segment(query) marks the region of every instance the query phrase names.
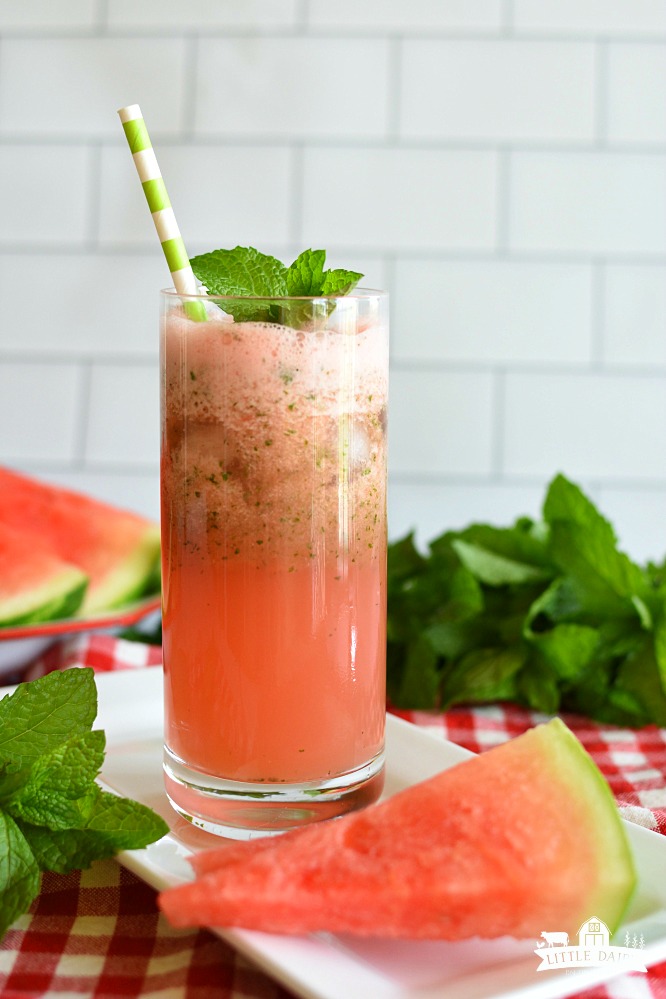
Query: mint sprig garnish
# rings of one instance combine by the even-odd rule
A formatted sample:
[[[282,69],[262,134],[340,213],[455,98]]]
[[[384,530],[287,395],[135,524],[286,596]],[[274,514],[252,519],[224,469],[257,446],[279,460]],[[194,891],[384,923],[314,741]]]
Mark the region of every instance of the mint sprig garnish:
[[[41,870],[63,873],[89,866],[93,861],[110,857],[120,850],[141,848],[167,834],[168,826],[154,811],[137,802],[103,791],[95,781],[104,760],[105,740],[103,731],[90,731],[97,713],[97,693],[92,669],[79,668],[49,674],[42,678],[18,686],[15,692],[0,700],[0,936],[27,909],[39,891]]]
[[[389,546],[388,623],[388,681],[391,700],[396,706],[446,709],[454,704],[509,700],[542,712],[574,711],[603,722],[635,727],[653,723],[666,726],[666,563],[640,566],[619,550],[614,528],[576,484],[557,474],[548,487],[540,521],[523,517],[507,528],[475,523],[459,531],[448,531],[431,542],[425,555],[418,551],[410,534]]]
[[[231,250],[219,249],[191,258],[193,273],[211,295],[246,297],[256,299],[269,299],[294,297],[323,298],[348,294],[363,276],[358,272],[342,269],[325,269],[326,251],[306,249],[288,267],[276,258],[249,247],[237,246]],[[254,301],[229,303],[223,307],[238,321],[263,321],[297,325],[307,320],[307,310],[299,303],[280,303]],[[323,308],[324,314],[329,313],[330,308]]]

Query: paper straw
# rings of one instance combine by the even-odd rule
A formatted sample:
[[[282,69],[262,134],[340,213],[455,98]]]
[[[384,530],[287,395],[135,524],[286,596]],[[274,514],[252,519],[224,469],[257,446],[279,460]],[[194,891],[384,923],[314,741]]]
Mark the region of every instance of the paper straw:
[[[133,158],[176,291],[181,295],[197,295],[199,290],[152,145],[139,105],[134,104],[118,110],[119,115]],[[204,303],[200,301],[184,302],[186,313],[193,319],[206,320],[207,316]]]

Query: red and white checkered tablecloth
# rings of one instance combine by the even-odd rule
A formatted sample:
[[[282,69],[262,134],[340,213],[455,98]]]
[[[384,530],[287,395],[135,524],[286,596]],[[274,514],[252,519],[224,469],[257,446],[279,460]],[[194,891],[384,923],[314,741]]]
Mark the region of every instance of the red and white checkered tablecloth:
[[[291,994],[208,931],[175,931],[157,911],[154,891],[112,859],[67,876],[45,874],[40,894],[28,913],[19,919],[0,942],[0,996],[4,999],[36,999],[40,997],[115,999],[138,996],[171,999],[290,999]],[[637,732],[593,723],[576,716],[563,717],[603,771],[626,817],[666,836],[666,730],[649,727]],[[396,712],[401,716],[477,753],[520,734],[540,720],[542,716],[509,706],[496,706],[476,709],[454,709],[442,715],[420,712]],[[100,671],[139,668],[160,663],[160,649],[102,635],[73,637],[55,646],[25,671],[22,678],[31,679],[53,669],[84,665]],[[666,966],[665,962],[644,973],[633,973],[579,994],[580,999],[666,999]]]

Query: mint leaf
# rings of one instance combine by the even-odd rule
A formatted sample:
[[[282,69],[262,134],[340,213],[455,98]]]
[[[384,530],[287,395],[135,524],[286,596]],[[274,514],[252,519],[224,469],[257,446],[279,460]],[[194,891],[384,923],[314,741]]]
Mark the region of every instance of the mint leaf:
[[[526,628],[530,631],[541,632],[559,622],[576,620],[582,615],[583,606],[575,585],[571,579],[565,576],[559,576],[544,590],[538,595],[529,608],[526,619]]]
[[[91,789],[96,787],[93,782],[103,764],[105,741],[104,732],[94,731],[75,737],[39,759],[32,769],[26,783],[5,804],[6,811],[14,817],[39,826],[45,826],[53,830],[75,828],[85,822],[91,808]]]
[[[609,699],[611,706],[627,714],[629,718],[621,721],[609,710],[607,720],[631,725],[653,723],[661,727],[666,726],[666,695],[660,681],[659,668],[652,643],[646,640],[642,647],[626,657],[618,670],[614,688]]]
[[[634,595],[640,596],[647,591],[647,579],[645,573],[617,548],[617,540],[613,528],[578,487],[559,475],[551,483],[544,504],[544,516],[551,529],[550,549],[553,560],[560,570],[572,576],[577,582],[579,590],[592,606],[609,601],[620,611],[620,605],[615,598],[630,601]],[[630,612],[631,608],[623,606],[624,613]]]
[[[515,562],[522,563],[543,569],[545,575],[555,575],[548,549],[548,532],[543,530],[543,525],[535,523],[528,518],[521,518],[509,528],[501,528],[489,525],[474,524],[457,534],[460,539]]]
[[[414,709],[431,707],[437,695],[440,681],[440,672],[437,654],[426,636],[419,636],[408,645],[406,652],[406,659],[401,674],[399,684],[395,692],[396,702],[402,706]]]
[[[655,628],[654,639],[654,650],[655,654],[656,670],[661,696],[666,697],[666,605],[663,605]]]
[[[292,296],[325,297],[334,295],[338,296],[348,294],[363,277],[362,273],[344,269],[333,269],[325,270],[326,252],[322,250],[313,250],[309,249],[302,252],[299,256],[290,266],[287,272],[287,280],[288,294]]]
[[[312,297],[321,295],[321,291],[323,283],[326,254],[325,250],[305,250],[290,266],[286,273],[287,291],[288,296],[301,296]]]
[[[414,540],[414,532],[410,533],[391,545],[391,557],[388,567],[388,578],[389,584],[399,585],[402,580],[408,581],[427,567],[427,560],[417,549]]]
[[[560,705],[561,696],[557,676],[537,657],[531,656],[527,663],[516,677],[517,691],[517,700],[533,709],[548,714],[556,713]]]
[[[516,648],[481,648],[468,653],[460,659],[458,663],[444,673],[441,691],[441,707],[445,709],[457,703],[482,703],[491,701],[515,699],[517,688],[515,678],[525,661],[526,651]]]
[[[38,870],[66,874],[74,870],[86,869],[96,860],[106,859],[116,851],[110,850],[105,840],[94,833],[79,829],[53,830],[24,823],[19,820],[17,824],[31,852]]]
[[[255,301],[220,303],[223,310],[233,315],[236,321],[261,321],[292,325],[297,328],[315,320],[325,319],[333,307],[325,303],[313,311],[306,303],[279,303],[259,300],[291,297],[312,298],[346,295],[364,275],[357,272],[340,269],[324,271],[326,256],[325,250],[304,250],[288,268],[274,257],[264,254],[252,247],[237,246],[231,250],[221,249],[193,257],[190,262],[195,275],[211,295],[255,299]]]
[[[431,542],[425,555],[416,550],[411,534],[389,546],[388,565],[387,679],[394,706],[442,708],[458,703],[510,699],[539,711],[575,711],[596,719],[625,725],[666,724],[666,563],[640,566],[619,550],[613,527],[578,486],[559,474],[550,482],[544,501],[542,522],[523,517],[507,528],[475,523],[459,531],[449,530]]]
[[[550,579],[550,573],[544,569],[495,554],[477,545],[471,544],[461,539],[456,539],[452,543],[454,549],[467,569],[481,582],[491,586],[540,581]]]
[[[121,850],[142,848],[162,837],[168,832],[168,827],[162,818],[141,803],[103,791],[97,785],[93,785],[88,798],[86,814],[81,814],[79,822],[71,828],[49,829],[18,820],[20,827],[41,868],[66,873],[70,870],[88,866],[95,860],[107,858]]]
[[[89,730],[97,713],[97,698],[92,669],[76,669],[56,671],[28,684],[20,684],[14,692],[0,700],[0,768],[9,771],[29,766],[41,756],[57,747],[72,736]],[[0,794],[2,785],[0,775]]]
[[[168,826],[162,818],[145,805],[127,798],[123,798],[97,788],[98,794],[91,814],[85,825],[85,830],[95,834],[106,842],[111,851],[142,848],[160,838],[168,832]]]
[[[600,635],[596,628],[581,624],[562,623],[541,634],[533,632],[528,628],[525,633],[529,643],[537,649],[556,677],[569,681],[574,680],[590,666],[600,642]]]
[[[231,296],[273,297],[285,295],[287,291],[286,277],[287,269],[280,261],[251,247],[237,246],[230,250],[220,249],[192,258],[191,264],[197,278],[204,284],[210,295]]]
[[[543,516],[546,523],[551,524],[556,521],[564,521],[594,530],[609,548],[615,547],[617,538],[610,522],[600,513],[592,502],[577,485],[565,478],[562,474],[557,474],[548,486],[543,505]]]
[[[39,891],[40,881],[39,867],[20,829],[11,817],[0,812],[0,938],[21,913],[26,911]]]
[[[325,272],[320,292],[321,296],[342,295],[346,295],[356,286],[363,276],[361,273],[343,269],[334,269]]]
[[[230,250],[220,249],[192,258],[191,265],[195,275],[211,295],[227,296],[256,299],[287,296],[287,268],[278,260],[251,247],[237,246]],[[220,307],[239,321],[272,321],[273,317],[270,302],[250,301],[220,303]]]
[[[39,870],[64,871],[88,866],[92,860],[113,856],[118,850],[142,848],[168,832],[168,826],[158,815],[139,803],[104,792],[94,781],[104,760],[104,732],[90,730],[97,711],[97,696],[92,669],[76,669],[61,672],[55,671],[37,680],[19,685],[14,693],[0,701],[0,935],[29,905],[39,889]]]

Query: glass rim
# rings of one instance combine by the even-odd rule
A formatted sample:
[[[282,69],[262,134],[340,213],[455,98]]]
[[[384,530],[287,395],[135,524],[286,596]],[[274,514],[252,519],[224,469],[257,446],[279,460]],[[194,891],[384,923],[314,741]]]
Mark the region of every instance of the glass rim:
[[[359,288],[348,294],[340,295],[295,296],[281,295],[220,295],[207,293],[180,293],[173,287],[160,289],[160,294],[174,300],[212,301],[281,302],[322,302],[348,300],[368,301],[373,298],[388,297],[389,291],[369,288]]]

